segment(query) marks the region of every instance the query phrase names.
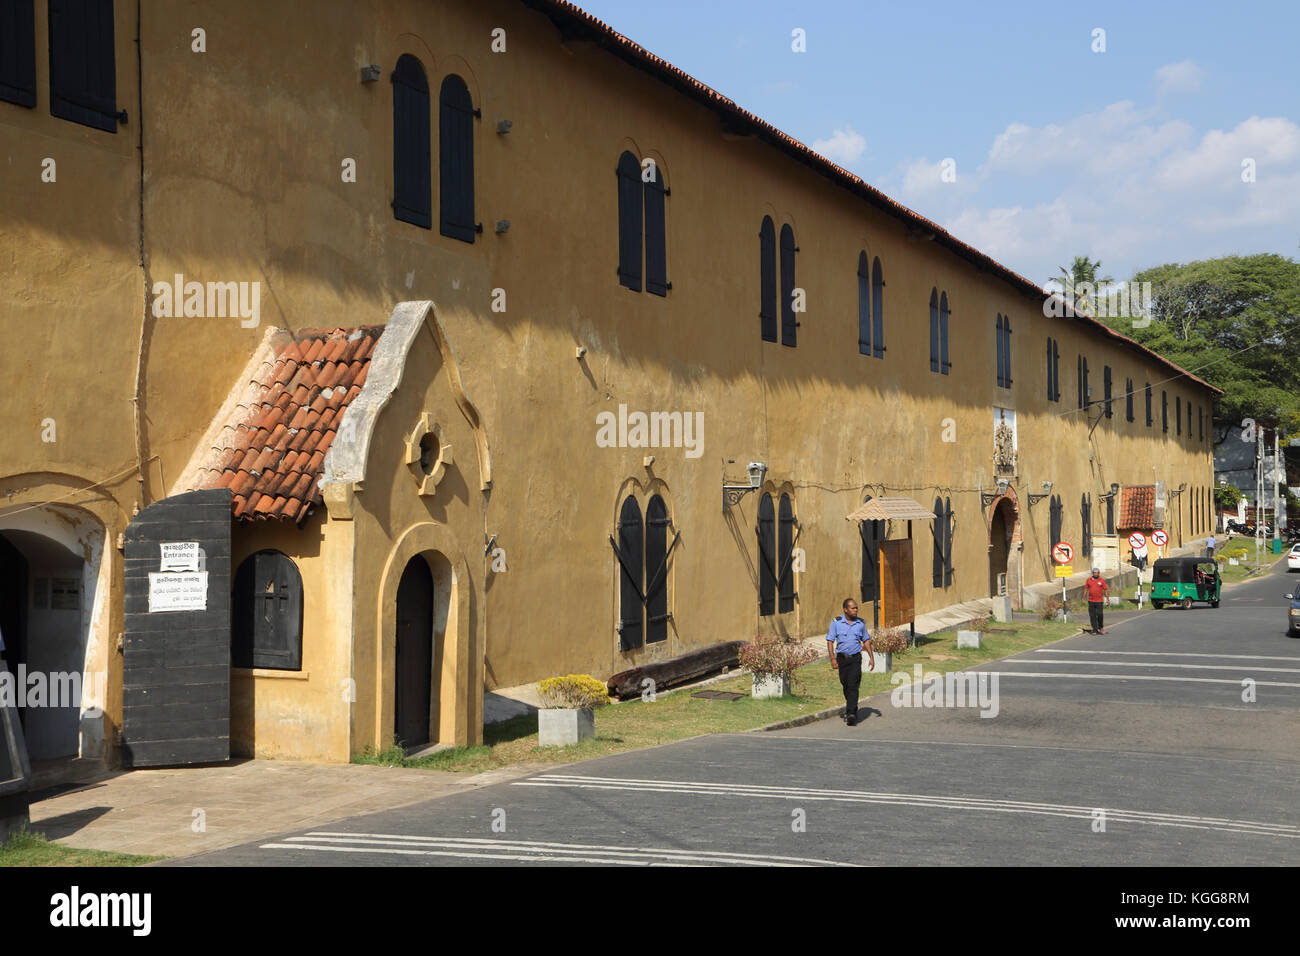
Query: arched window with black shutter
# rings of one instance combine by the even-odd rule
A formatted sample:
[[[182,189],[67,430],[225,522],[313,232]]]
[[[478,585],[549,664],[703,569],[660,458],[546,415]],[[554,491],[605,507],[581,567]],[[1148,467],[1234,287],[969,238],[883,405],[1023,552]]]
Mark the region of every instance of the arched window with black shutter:
[[[797,345],[797,323],[793,299],[796,284],[795,263],[796,247],[792,228],[788,223],[783,225],[780,235],[781,343],[786,346],[793,347]]]
[[[795,600],[793,553],[795,537],[795,521],[791,499],[788,494],[781,494],[778,511],[779,521],[777,555],[778,569],[778,592],[779,598],[778,611],[783,614],[794,610]]]
[[[113,1],[109,0],[49,0],[50,109],[51,115],[99,130],[116,133],[120,117],[116,97]]]
[[[1059,495],[1053,495],[1050,500],[1050,535],[1049,550],[1062,540],[1063,522],[1063,504]]]
[[[930,366],[932,372],[940,372],[939,317],[938,292],[937,288],[932,288],[929,305],[930,327]]]
[[[933,588],[942,588],[944,580],[945,558],[945,516],[942,497],[935,497],[933,509],[935,516],[933,523],[932,582]]]
[[[668,531],[671,524],[664,501],[659,495],[655,495],[648,501],[646,512],[645,550],[646,598],[646,644],[661,642],[667,639],[667,623],[669,619],[668,600]]]
[[[883,272],[880,260],[877,256],[873,261],[872,274],[872,306],[871,310],[873,327],[872,347],[874,357],[883,359],[885,348],[883,338],[883,291],[884,287]]]
[[[641,647],[643,643],[643,624],[644,596],[642,589],[644,580],[644,529],[639,505],[634,497],[628,495],[621,508],[618,529],[618,545],[616,557],[619,565],[620,593],[620,650],[625,651]]]
[[[879,598],[880,585],[879,578],[879,545],[884,533],[883,529],[884,521],[861,521],[858,526],[862,543],[862,565],[860,586],[862,602],[874,601]],[[864,496],[864,502],[871,500],[871,495]]]
[[[462,78],[453,74],[444,78],[440,92],[440,231],[442,235],[472,243],[477,231],[474,196],[474,128],[475,112],[468,89]]]
[[[670,286],[666,276],[666,205],[665,200],[668,190],[660,167],[657,163],[648,168],[650,178],[644,183],[645,217],[646,270],[645,276],[646,289],[648,293],[664,297]]]
[[[618,231],[619,264],[618,271],[620,284],[634,291],[641,292],[642,272],[643,188],[640,163],[630,151],[626,151],[620,156],[617,167],[618,189]]]
[[[35,34],[34,0],[7,0],[0,4],[0,100],[26,107],[34,107],[36,103]]]
[[[760,229],[760,304],[761,340],[773,342],[778,341],[778,297],[776,275],[776,236],[773,222],[770,217],[764,216]]]
[[[758,524],[756,529],[758,550],[759,578],[759,616],[767,616],[776,613],[776,580],[775,563],[777,551],[776,518],[772,495],[765,493],[760,498],[758,513]]]
[[[952,558],[954,523],[951,497],[946,497],[944,504],[944,587],[951,586],[953,581],[953,565]]]
[[[412,55],[404,54],[399,58],[391,77],[393,88],[393,109],[394,219],[431,229],[430,103],[427,79],[420,61]]]
[[[302,627],[303,595],[301,577],[293,561],[283,553],[273,550],[262,550],[246,558],[240,565],[234,578],[231,606],[231,664],[235,667],[300,671],[302,667]]]
[[[868,261],[867,254],[863,250],[859,255],[857,271],[859,344],[859,354],[871,356],[872,352],[872,335],[870,311],[870,299],[871,291]]]
[[[952,364],[949,359],[949,303],[946,291],[940,294],[939,307],[939,320],[940,368],[941,374],[948,375]]]

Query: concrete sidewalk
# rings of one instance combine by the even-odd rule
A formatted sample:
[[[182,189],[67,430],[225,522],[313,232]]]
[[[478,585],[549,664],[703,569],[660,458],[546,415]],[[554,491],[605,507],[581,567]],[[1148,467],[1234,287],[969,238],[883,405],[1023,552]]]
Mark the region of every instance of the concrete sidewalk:
[[[374,766],[243,759],[228,764],[122,772],[56,794],[31,805],[31,829],[58,843],[74,847],[145,855],[182,856],[258,840],[295,829],[316,827],[356,814],[386,810],[478,788],[531,773],[543,764],[522,764],[483,773],[467,774]]]

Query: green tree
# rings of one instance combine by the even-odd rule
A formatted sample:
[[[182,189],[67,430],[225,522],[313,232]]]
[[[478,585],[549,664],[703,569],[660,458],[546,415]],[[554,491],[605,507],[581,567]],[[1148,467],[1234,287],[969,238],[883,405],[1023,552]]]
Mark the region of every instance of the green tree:
[[[1060,276],[1051,277],[1048,281],[1057,283],[1063,287],[1065,300],[1077,311],[1083,311],[1093,315],[1094,311],[1095,298],[1105,287],[1114,283],[1113,277],[1098,278],[1097,273],[1101,265],[1100,260],[1092,261],[1085,255],[1076,255],[1070,268],[1059,267]]]

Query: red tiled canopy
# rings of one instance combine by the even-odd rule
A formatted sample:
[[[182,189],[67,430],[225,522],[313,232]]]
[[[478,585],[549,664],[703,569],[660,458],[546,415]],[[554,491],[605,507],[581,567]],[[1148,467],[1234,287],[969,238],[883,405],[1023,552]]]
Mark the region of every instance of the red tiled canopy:
[[[233,406],[193,484],[196,489],[230,487],[233,513],[239,519],[283,518],[302,522],[322,498],[319,485],[325,458],[346,408],[362,390],[382,325],[349,329],[309,330],[282,334],[272,341],[271,351],[249,383],[247,393]]]
[[[1151,529],[1154,525],[1155,485],[1125,486],[1122,491],[1120,514],[1117,528],[1128,529]]]

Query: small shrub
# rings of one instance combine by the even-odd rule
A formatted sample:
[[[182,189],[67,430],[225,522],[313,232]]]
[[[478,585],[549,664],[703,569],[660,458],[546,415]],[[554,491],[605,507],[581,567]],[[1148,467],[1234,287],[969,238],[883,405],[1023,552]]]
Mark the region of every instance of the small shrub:
[[[991,616],[984,616],[965,625],[963,629],[977,631],[981,633],[987,633],[993,629],[993,620]]]
[[[901,655],[906,653],[909,648],[908,638],[909,630],[899,627],[879,629],[870,642],[873,653]]]
[[[544,709],[584,709],[602,706],[610,702],[607,686],[589,674],[572,674],[567,676],[544,679],[537,685]]]
[[[1081,602],[1073,601],[1063,604],[1060,598],[1049,598],[1044,603],[1041,615],[1042,621],[1050,621],[1059,619],[1063,606],[1067,613],[1083,612],[1084,608]]]
[[[755,639],[742,645],[738,654],[740,667],[760,679],[770,677],[784,677],[790,679],[792,692],[798,692],[797,669],[819,657],[818,649],[793,642],[787,642],[778,638],[764,639],[756,636]]]

